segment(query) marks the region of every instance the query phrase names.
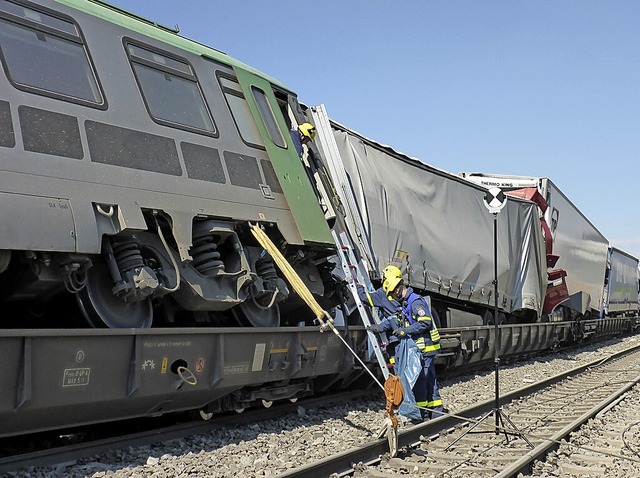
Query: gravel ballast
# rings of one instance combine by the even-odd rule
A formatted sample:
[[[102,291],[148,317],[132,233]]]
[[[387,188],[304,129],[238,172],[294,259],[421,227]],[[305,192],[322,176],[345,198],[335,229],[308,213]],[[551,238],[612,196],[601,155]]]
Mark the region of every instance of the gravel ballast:
[[[273,477],[286,471],[349,449],[372,439],[377,433],[382,423],[384,411],[384,393],[376,387],[371,389],[371,399],[350,402],[329,408],[305,409],[302,403],[298,408],[298,413],[282,418],[167,442],[115,451],[54,467],[33,467],[7,476],[36,478],[57,476],[62,477],[120,478],[219,477]],[[595,360],[640,343],[640,337],[633,336],[600,342],[572,352],[551,353],[525,362],[505,365],[500,368],[500,391],[505,393]],[[446,406],[452,413],[494,396],[494,377],[492,369],[475,374],[440,379],[441,393]]]

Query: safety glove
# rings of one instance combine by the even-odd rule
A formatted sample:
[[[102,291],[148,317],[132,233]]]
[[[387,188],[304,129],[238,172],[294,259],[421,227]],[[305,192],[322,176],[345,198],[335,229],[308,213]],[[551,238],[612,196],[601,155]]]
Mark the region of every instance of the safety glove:
[[[399,328],[393,331],[393,335],[394,335],[399,338],[404,338],[407,334],[407,329],[405,328]]]

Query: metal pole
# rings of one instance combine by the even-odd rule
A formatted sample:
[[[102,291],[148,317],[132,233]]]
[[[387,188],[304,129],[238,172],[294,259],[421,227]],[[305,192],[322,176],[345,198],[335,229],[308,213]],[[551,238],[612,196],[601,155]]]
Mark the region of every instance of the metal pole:
[[[499,348],[501,344],[501,341],[499,337],[498,312],[498,278],[497,255],[497,213],[493,213],[494,219],[494,324],[495,336],[494,353],[495,375],[495,433],[497,436],[500,432],[500,420],[499,411],[500,407],[499,394],[499,365],[500,361],[499,356]]]

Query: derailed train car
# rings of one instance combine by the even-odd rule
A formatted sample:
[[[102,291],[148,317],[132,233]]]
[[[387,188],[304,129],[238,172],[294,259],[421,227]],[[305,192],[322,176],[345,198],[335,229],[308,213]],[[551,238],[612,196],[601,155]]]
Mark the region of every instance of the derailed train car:
[[[365,374],[335,334],[322,334],[310,324],[313,317],[248,230],[251,224],[261,224],[326,310],[339,303],[342,289],[333,276],[335,248],[323,212],[332,203],[327,197],[321,206],[287,130],[304,119],[294,93],[280,83],[218,51],[181,37],[177,32],[98,0],[0,0],[0,51],[3,69],[0,75],[0,195],[2,202],[0,241],[0,355],[4,366],[0,374],[0,436],[134,417],[189,410],[210,413],[285,400],[348,385]],[[517,271],[500,268],[501,310],[511,318],[532,318],[543,294],[534,271],[545,259],[529,201],[515,199],[499,218],[519,233],[519,244],[500,232],[500,260],[513,259]],[[442,272],[436,277],[427,266],[423,276],[413,256],[404,256],[398,222],[385,258],[400,257],[415,284],[427,281],[442,292],[442,305],[449,311],[480,317],[493,302],[487,263],[491,248],[491,226],[478,227],[473,245],[483,249],[475,266],[459,275],[469,279],[461,286]],[[572,323],[503,326],[503,357],[546,350],[587,330]],[[492,358],[493,326],[443,330],[443,367],[481,364]],[[460,204],[490,221],[490,215],[479,206],[483,193],[443,173],[433,172]],[[356,353],[367,361],[368,333],[354,325],[340,331]],[[621,318],[590,326],[591,337],[630,330],[630,320]]]
[[[298,110],[296,95],[278,82],[220,52],[184,38],[174,31],[100,1],[72,0],[0,1],[0,47],[2,58],[0,117],[0,222],[0,306],[4,312],[0,327],[129,327],[215,325],[279,326],[295,315],[295,323],[312,319],[249,231],[249,224],[261,224],[319,298],[332,296],[329,257],[335,248],[315,193],[292,143],[290,112]]]
[[[404,270],[406,282],[420,292],[429,294],[442,326],[477,325],[493,323],[494,297],[493,217],[484,204],[485,189],[457,176],[414,159],[365,137],[331,120],[324,128],[333,134],[321,134],[316,143],[324,158],[335,152],[338,158],[348,178],[336,186],[338,190],[346,188],[356,204],[354,209],[362,220],[362,233],[351,232],[355,242],[364,243],[362,249],[370,248],[371,253],[361,252],[369,261],[369,270],[374,273],[390,262]],[[534,322],[539,320],[546,291],[546,264],[545,245],[535,202],[511,197],[497,219],[499,323]],[[317,127],[327,122],[318,108],[311,108],[311,115]]]
[[[353,359],[333,334],[321,334],[313,327],[280,327],[312,323],[315,316],[293,290],[249,228],[259,223],[324,308],[337,304],[333,271],[334,242],[314,189],[289,133],[301,112],[294,93],[279,82],[218,51],[185,38],[175,31],[98,0],[0,0],[0,201],[0,355],[5,366],[0,374],[0,437],[72,425],[186,410],[238,410],[262,400],[293,399],[350,379],[354,372]],[[356,350],[366,348],[366,335],[363,329],[349,338]]]

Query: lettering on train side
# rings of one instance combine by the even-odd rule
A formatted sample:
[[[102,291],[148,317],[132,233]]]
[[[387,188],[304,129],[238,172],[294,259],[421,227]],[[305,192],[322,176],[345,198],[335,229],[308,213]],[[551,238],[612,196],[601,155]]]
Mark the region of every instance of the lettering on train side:
[[[193,343],[189,340],[181,341],[172,341],[168,340],[166,341],[148,342],[144,342],[143,347],[146,348],[160,348],[181,347],[191,347]]]
[[[81,386],[85,386],[89,384],[90,372],[90,368],[76,368],[72,369],[66,369],[64,370],[62,387],[66,387]]]
[[[245,374],[249,372],[250,367],[250,363],[240,363],[238,364],[232,364],[224,366],[224,375],[236,375]]]

